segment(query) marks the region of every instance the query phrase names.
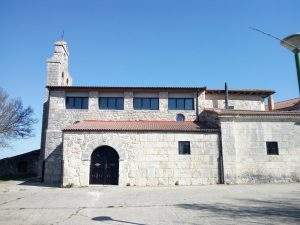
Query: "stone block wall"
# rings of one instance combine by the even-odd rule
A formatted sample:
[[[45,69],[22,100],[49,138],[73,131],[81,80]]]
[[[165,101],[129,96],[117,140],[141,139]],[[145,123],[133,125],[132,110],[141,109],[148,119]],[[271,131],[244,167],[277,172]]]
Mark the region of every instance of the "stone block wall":
[[[73,184],[77,186],[85,186],[89,185],[90,168],[90,160],[92,152],[98,147],[105,145],[112,147],[118,152],[120,158],[119,165],[119,185],[123,186],[128,185],[147,186],[170,185],[175,185],[176,182],[179,185],[189,185],[214,184],[218,182],[218,134],[188,133],[173,133],[169,132],[165,133],[155,132],[64,132],[63,145],[64,167],[63,185]],[[178,155],[178,141],[190,141],[191,147],[191,155]]]
[[[272,182],[289,182],[300,181],[300,123],[292,119],[275,118],[271,119],[263,118],[236,118],[234,119],[222,119],[221,123],[222,139],[225,179],[225,183],[249,183]],[[278,142],[279,150],[279,155],[267,155],[266,141],[273,141]]]
[[[168,92],[159,92],[158,94],[160,99],[159,104],[159,110],[133,110],[133,100],[134,92],[126,92],[122,93],[124,96],[124,110],[100,110],[98,104],[99,94],[102,93],[93,91],[86,93],[78,93],[81,94],[88,94],[89,98],[89,109],[66,109],[65,102],[65,98],[68,93],[61,91],[50,91],[49,105],[48,124],[45,136],[46,136],[44,156],[45,162],[44,177],[44,181],[51,184],[60,182],[62,178],[62,171],[61,167],[62,159],[62,130],[77,121],[88,120],[170,120],[174,121],[178,113],[183,113],[188,121],[193,121],[197,119],[196,109],[192,110],[168,110]],[[196,99],[196,93],[190,93]]]
[[[229,102],[228,100],[229,106],[234,106],[234,109],[241,110],[257,110],[262,111],[266,110],[265,107],[264,99],[260,96],[240,95],[231,95],[233,94],[229,95]],[[221,94],[205,94],[205,100],[201,103],[203,108],[213,108],[224,109],[225,107],[225,96]]]

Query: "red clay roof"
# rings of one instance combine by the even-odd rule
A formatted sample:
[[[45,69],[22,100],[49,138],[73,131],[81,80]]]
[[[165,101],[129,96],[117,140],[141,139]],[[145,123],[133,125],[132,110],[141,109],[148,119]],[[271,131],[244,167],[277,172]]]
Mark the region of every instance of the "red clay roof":
[[[85,120],[80,122],[76,123],[65,128],[64,131],[170,131],[195,132],[214,132],[218,130],[216,128],[208,127],[192,121],[177,122],[175,121],[109,121],[89,120]]]
[[[299,97],[297,98],[291,99],[275,103],[275,110],[287,110],[287,111],[296,109],[296,108],[300,103],[300,99]]]
[[[183,87],[177,86],[179,87],[173,86],[157,86],[153,87],[149,86],[48,86],[46,87],[50,90],[59,90],[74,91],[78,91],[95,90],[95,91],[103,89],[106,90],[131,90],[131,89],[136,90],[165,90],[186,91],[193,91],[191,90],[197,91],[195,90],[201,91],[206,90],[207,93],[218,94],[224,94],[226,90],[218,89],[208,89],[205,87]],[[271,90],[249,89],[231,89],[233,90],[229,90],[229,94],[235,94],[254,95],[258,95],[263,97],[267,97],[270,95],[276,93],[272,90]]]
[[[93,90],[97,91],[98,90],[104,89],[105,90],[117,90],[115,89],[122,90],[132,90],[130,89],[137,90],[169,90],[183,90],[181,91],[188,90],[206,90],[206,87],[187,87],[177,86],[179,87],[173,86],[127,86],[45,86],[50,90],[59,90],[76,91]]]
[[[270,117],[274,116],[275,117],[299,117],[300,119],[300,112],[298,111],[263,111],[245,110],[237,110],[213,109],[206,109],[205,112],[216,114],[221,117],[224,116],[250,116],[257,117],[255,116],[262,117]]]
[[[275,91],[271,90],[252,89],[251,89],[231,89],[233,90],[228,90],[228,94],[241,95],[255,95],[262,96],[264,98],[269,96],[275,93]],[[219,89],[208,89],[207,88],[206,93],[211,94],[225,94],[225,90]]]

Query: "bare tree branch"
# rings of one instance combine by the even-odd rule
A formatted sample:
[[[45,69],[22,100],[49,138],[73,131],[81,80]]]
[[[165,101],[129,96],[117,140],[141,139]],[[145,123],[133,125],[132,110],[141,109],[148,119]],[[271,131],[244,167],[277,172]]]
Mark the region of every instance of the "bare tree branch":
[[[19,99],[10,99],[7,93],[0,87],[0,147],[9,147],[8,141],[12,139],[16,139],[30,137],[32,136],[33,128],[32,126],[38,121],[33,118],[33,110],[30,106],[26,108],[23,107],[23,102]]]

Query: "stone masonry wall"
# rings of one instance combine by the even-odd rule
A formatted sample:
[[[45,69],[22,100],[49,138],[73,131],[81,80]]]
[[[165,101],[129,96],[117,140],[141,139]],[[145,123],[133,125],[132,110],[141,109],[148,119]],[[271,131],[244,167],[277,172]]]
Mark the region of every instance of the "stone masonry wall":
[[[239,95],[231,95],[233,94],[229,95],[229,106],[234,106],[234,109],[241,110],[265,110],[265,106],[264,99],[260,96]],[[221,94],[205,94],[205,99],[202,104],[204,108],[215,108],[224,109],[225,107],[225,96]]]
[[[300,127],[299,123],[290,119],[282,119],[278,118],[274,119],[258,118],[241,119],[222,119],[221,126],[224,164],[225,178],[225,183],[246,183],[269,182],[285,182],[300,181]],[[279,150],[279,155],[267,155],[266,141],[273,141],[278,142]]]
[[[194,110],[168,110],[168,92],[158,92],[159,100],[159,110],[133,110],[133,100],[134,92],[127,92],[121,93],[124,97],[124,110],[100,110],[98,104],[98,99],[101,92],[92,91],[88,93],[89,99],[89,109],[66,109],[65,104],[65,98],[68,93],[61,91],[51,91],[50,95],[49,112],[48,125],[46,133],[45,154],[44,152],[45,162],[45,168],[44,179],[46,183],[60,183],[62,176],[61,172],[62,156],[62,130],[77,121],[88,120],[170,120],[174,121],[177,114],[181,113],[185,116],[187,121],[193,121],[197,119],[197,110],[199,114],[206,106],[205,92],[200,93],[198,97],[198,111],[196,108],[196,93],[190,92],[185,94],[189,96],[194,96],[195,108]],[[255,102],[252,98],[250,102]],[[80,94],[87,94],[85,93],[77,93]],[[177,93],[172,93],[173,96]],[[184,95],[184,92],[179,95]]]
[[[44,181],[51,184],[60,183],[62,178],[62,130],[77,121],[88,120],[172,120],[174,121],[177,114],[180,113],[185,114],[186,120],[193,121],[196,119],[196,110],[168,110],[168,92],[159,92],[159,110],[133,110],[133,92],[127,92],[123,93],[124,97],[124,110],[100,110],[98,104],[99,92],[89,92],[89,109],[66,109],[65,100],[66,93],[63,91],[51,91],[50,96],[49,110],[48,125],[46,133],[45,153],[44,154],[45,162]],[[196,93],[192,93],[194,96],[196,99]],[[202,95],[198,97],[201,99]]]
[[[186,133],[168,133],[153,132],[65,132],[63,145],[64,167],[63,185],[73,184],[77,186],[85,186],[89,185],[90,168],[90,160],[92,152],[98,147],[105,145],[113,147],[118,153],[120,158],[119,173],[119,185],[123,186],[128,185],[147,186],[170,185],[175,185],[176,181],[180,185],[189,185],[214,184],[218,182],[218,134]],[[191,147],[191,155],[178,155],[178,141],[190,141]]]

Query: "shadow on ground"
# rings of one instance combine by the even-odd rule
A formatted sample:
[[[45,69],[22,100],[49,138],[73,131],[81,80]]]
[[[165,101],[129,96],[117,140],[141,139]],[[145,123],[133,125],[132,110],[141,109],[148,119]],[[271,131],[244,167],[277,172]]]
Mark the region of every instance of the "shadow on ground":
[[[126,224],[141,225],[147,225],[145,224],[144,224],[132,222],[121,220],[117,220],[107,216],[98,216],[100,217],[96,217],[92,218],[92,220],[99,221],[113,221],[122,223]]]
[[[234,219],[246,219],[247,217],[251,219],[266,219],[270,221],[274,220],[283,224],[289,222],[300,224],[300,206],[299,197],[294,199],[284,199],[265,201],[254,199],[238,199],[237,204],[216,203],[212,204],[199,204],[195,203],[189,204],[177,204],[176,206],[180,208],[191,210],[197,210],[209,213],[213,213],[213,216],[218,217],[226,217]]]

